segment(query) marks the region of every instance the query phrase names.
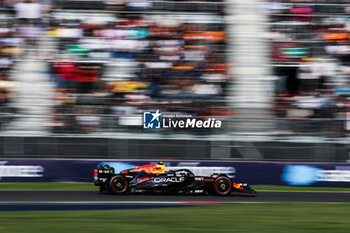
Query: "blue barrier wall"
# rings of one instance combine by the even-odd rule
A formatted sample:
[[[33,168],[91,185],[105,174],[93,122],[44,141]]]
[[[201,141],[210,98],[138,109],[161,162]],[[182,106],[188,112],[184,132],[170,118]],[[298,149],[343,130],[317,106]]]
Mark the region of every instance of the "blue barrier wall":
[[[238,182],[247,182],[253,185],[294,185],[317,186],[342,187],[350,187],[350,163],[307,163],[285,162],[248,162],[226,161],[206,161],[173,160],[164,162],[168,170],[173,170],[181,168],[186,168],[192,170],[196,175],[205,176],[215,173],[223,173],[227,174]],[[158,162],[153,160],[118,160],[110,161],[79,159],[9,159],[0,159],[0,182],[92,182],[93,169],[100,163],[103,164],[107,162],[118,171],[145,164]]]

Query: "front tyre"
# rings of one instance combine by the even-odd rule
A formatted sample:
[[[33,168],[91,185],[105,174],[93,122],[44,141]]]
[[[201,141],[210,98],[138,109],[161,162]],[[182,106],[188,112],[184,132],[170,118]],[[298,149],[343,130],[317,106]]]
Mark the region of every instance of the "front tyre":
[[[119,175],[112,177],[109,184],[109,189],[111,193],[118,194],[123,194],[127,192],[128,190],[128,183],[124,177],[120,175]]]
[[[222,196],[225,196],[230,194],[232,190],[232,183],[230,179],[228,177],[224,176],[219,176],[221,177],[216,178],[213,184],[214,185],[213,190],[214,188],[214,194]]]

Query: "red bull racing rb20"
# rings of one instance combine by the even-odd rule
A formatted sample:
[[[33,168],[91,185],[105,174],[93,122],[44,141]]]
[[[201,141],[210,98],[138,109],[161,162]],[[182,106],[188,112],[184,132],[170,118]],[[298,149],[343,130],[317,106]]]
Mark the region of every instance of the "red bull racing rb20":
[[[219,174],[215,173],[210,176],[195,176],[193,172],[187,169],[184,169],[165,171],[165,166],[161,161],[157,164],[149,164],[121,171],[116,173],[114,168],[107,164],[98,166],[94,171],[94,184],[100,188],[100,192],[109,192],[115,194],[125,194],[135,192],[147,192],[169,194],[210,194],[224,196],[235,194],[245,194],[254,195],[257,193],[246,183],[238,183],[234,181],[225,174]]]

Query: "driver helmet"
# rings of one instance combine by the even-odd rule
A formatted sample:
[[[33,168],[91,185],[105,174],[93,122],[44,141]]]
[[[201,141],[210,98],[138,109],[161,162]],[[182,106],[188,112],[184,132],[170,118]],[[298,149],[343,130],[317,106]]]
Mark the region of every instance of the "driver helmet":
[[[163,162],[158,162],[157,166],[156,164],[157,169],[157,173],[165,173],[165,166]]]

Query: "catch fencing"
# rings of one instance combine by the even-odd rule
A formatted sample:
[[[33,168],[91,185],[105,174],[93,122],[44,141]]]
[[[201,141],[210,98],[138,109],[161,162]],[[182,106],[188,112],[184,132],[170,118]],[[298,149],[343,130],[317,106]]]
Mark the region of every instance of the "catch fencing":
[[[49,158],[87,158],[110,159],[193,159],[200,160],[207,159],[211,160],[272,161],[329,161],[334,161],[343,162],[349,159],[349,147],[346,140],[337,142],[327,141],[320,140],[316,141],[310,138],[301,138],[281,140],[283,139],[267,140],[266,136],[258,137],[252,137],[223,135],[215,137],[198,137],[192,138],[185,135],[172,135],[164,136],[145,134],[146,135],[126,134],[121,134],[117,137],[92,137],[73,135],[69,136],[53,137],[37,137],[33,136],[25,137],[0,137],[0,157],[9,158],[26,158],[30,157]]]

